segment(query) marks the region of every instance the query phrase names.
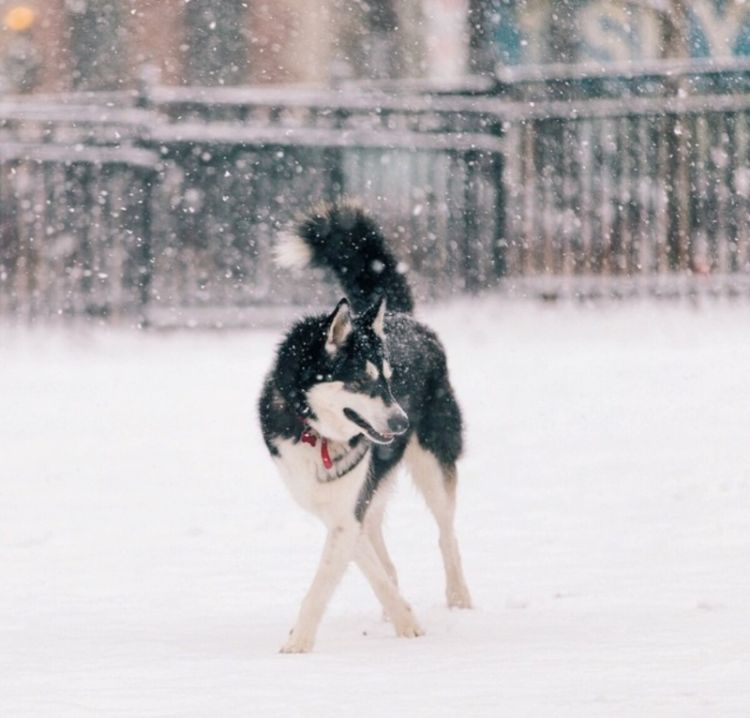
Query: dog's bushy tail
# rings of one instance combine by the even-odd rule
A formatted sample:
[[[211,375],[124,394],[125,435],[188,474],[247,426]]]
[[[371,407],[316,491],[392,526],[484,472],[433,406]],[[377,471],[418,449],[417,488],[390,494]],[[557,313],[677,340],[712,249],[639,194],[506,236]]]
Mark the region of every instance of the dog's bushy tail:
[[[389,311],[410,313],[413,309],[413,300],[405,274],[405,267],[394,256],[375,221],[357,204],[347,201],[321,205],[312,210],[298,222],[293,231],[280,236],[276,251],[276,260],[282,267],[299,269],[309,266],[326,267],[333,271],[357,314],[362,312],[384,296]]]

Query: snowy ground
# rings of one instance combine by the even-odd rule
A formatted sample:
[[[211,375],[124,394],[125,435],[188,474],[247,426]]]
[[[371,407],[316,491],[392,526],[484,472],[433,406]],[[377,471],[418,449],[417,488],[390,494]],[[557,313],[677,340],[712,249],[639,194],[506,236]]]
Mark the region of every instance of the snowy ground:
[[[393,503],[386,532],[406,593],[428,633],[412,642],[393,637],[363,579],[351,569],[323,622],[315,655],[289,656],[277,654],[316,564],[323,531],[286,496],[261,443],[253,407],[278,332],[140,334],[126,331],[0,332],[0,697],[1,716],[577,716],[747,716],[750,709],[750,328],[747,306],[610,305],[604,308],[544,307],[488,301],[433,310],[427,315],[448,345],[453,377],[467,417],[467,454],[461,466],[458,530],[476,611],[451,613],[444,607],[441,569],[431,520],[406,480]]]

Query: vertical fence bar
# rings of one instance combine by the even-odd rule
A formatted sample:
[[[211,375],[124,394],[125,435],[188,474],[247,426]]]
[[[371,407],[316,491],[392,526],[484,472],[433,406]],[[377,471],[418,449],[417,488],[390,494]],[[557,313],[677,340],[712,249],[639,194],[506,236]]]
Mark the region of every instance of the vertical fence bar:
[[[637,276],[640,280],[640,291],[644,290],[644,281],[648,282],[652,270],[655,215],[653,194],[657,185],[654,179],[654,164],[652,160],[650,128],[651,123],[649,117],[638,117],[638,141],[637,145],[638,165],[638,217],[637,222],[638,230],[636,234],[637,248]]]
[[[657,121],[657,131],[655,140],[658,144],[657,159],[657,204],[656,211],[657,219],[656,246],[656,263],[655,268],[657,275],[666,275],[670,270],[669,256],[670,206],[672,192],[669,185],[670,181],[669,164],[670,141],[666,138],[670,125],[666,116],[658,116]]]
[[[536,229],[535,224],[538,218],[537,209],[537,175],[535,163],[537,152],[537,121],[529,120],[523,126],[522,156],[523,160],[522,185],[524,189],[523,216],[523,228],[520,242],[522,275],[528,277],[533,276],[536,272],[534,258]]]
[[[507,249],[505,256],[505,272],[508,277],[518,277],[522,270],[522,250],[524,218],[523,189],[523,170],[522,161],[524,146],[524,125],[520,122],[508,122],[509,126],[506,132],[506,151],[501,185],[505,207],[505,240]]]
[[[591,271],[591,258],[593,234],[593,209],[592,186],[594,175],[594,156],[593,119],[587,118],[579,121],[580,133],[580,152],[582,156],[579,179],[580,193],[580,208],[579,212],[581,226],[580,237],[580,250],[576,259],[576,270],[578,274],[584,274]]]
[[[601,121],[599,126],[600,138],[600,146],[602,154],[600,166],[601,175],[600,182],[600,200],[599,211],[601,220],[601,233],[598,257],[595,261],[597,270],[605,275],[609,275],[611,271],[611,258],[613,230],[612,225],[612,200],[611,196],[612,178],[611,126],[611,122],[608,118]]]
[[[737,249],[736,272],[747,272],[750,268],[748,264],[750,257],[750,252],[748,226],[748,214],[750,210],[750,166],[748,134],[748,123],[750,119],[750,114],[746,112],[739,112],[736,117],[736,154],[734,168],[734,190],[736,194],[737,238]]]
[[[719,271],[723,283],[729,273],[733,253],[732,248],[733,239],[730,233],[731,212],[730,207],[730,174],[728,170],[730,154],[730,126],[728,113],[713,113],[717,126],[717,137],[718,141],[715,150],[716,178],[715,176],[716,211],[717,262]]]
[[[492,197],[487,203],[491,212],[494,206],[493,256],[494,268],[494,277],[497,281],[508,274],[508,263],[507,259],[509,246],[508,227],[507,199],[505,195],[505,187],[503,183],[504,169],[506,160],[503,155],[494,154],[489,158],[490,168],[490,175],[488,181],[489,193]]]

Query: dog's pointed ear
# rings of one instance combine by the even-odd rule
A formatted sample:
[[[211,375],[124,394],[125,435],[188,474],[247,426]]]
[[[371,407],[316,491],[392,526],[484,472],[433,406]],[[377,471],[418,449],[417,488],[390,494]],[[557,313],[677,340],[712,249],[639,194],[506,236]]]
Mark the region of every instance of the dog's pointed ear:
[[[336,307],[328,319],[326,341],[325,347],[327,352],[333,356],[344,343],[352,330],[352,321],[349,303],[347,299],[343,297],[338,303]]]
[[[384,297],[381,297],[366,311],[363,317],[366,323],[370,325],[375,334],[382,339],[385,339],[384,323],[386,310],[386,301]]]

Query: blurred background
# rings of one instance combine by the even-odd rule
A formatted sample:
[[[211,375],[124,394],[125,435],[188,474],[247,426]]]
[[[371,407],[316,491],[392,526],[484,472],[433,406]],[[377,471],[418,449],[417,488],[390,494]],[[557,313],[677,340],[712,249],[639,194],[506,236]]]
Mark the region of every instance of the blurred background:
[[[748,547],[750,543],[750,322],[750,2],[729,0],[0,0],[0,715],[5,716],[446,716],[747,716],[750,699]],[[294,276],[273,266],[275,240],[301,210],[346,195],[357,196],[382,223],[415,288],[417,312],[443,340],[467,429],[459,480],[458,535],[476,611],[447,610],[434,524],[414,491],[396,489],[386,535],[403,589],[428,634],[408,645],[396,639],[363,578],[349,571],[328,612],[312,660],[276,656],[318,560],[322,526],[293,505],[275,473],[256,421],[256,399],[287,319],[333,305],[339,291],[315,270]]]
[[[1,1],[0,12],[0,315],[18,317],[80,316],[169,323],[245,321],[260,307],[329,301],[319,282],[278,275],[271,261],[274,237],[297,213],[319,200],[354,194],[377,213],[410,268],[422,300],[487,290],[545,298],[747,292],[749,237],[750,6],[736,0],[319,0],[33,0]]]

